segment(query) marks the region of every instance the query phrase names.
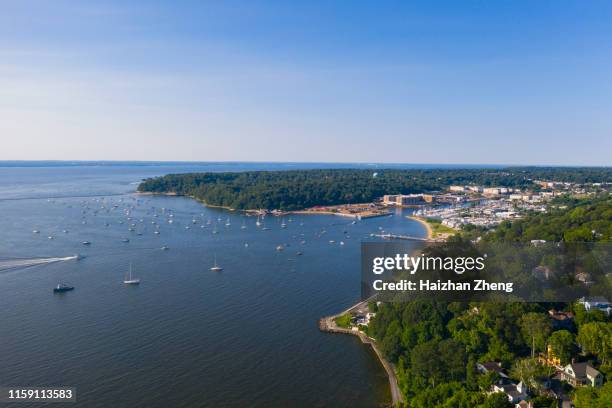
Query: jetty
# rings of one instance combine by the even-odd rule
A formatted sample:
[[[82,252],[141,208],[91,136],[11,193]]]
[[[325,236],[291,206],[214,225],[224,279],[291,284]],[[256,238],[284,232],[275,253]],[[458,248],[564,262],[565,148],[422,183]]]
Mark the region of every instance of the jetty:
[[[398,406],[404,402],[403,396],[400,390],[394,366],[386,359],[380,350],[375,340],[359,330],[355,329],[349,329],[338,326],[335,321],[336,318],[347,313],[361,313],[367,311],[368,302],[375,298],[371,297],[354,305],[342,312],[336,315],[321,318],[319,321],[319,329],[324,332],[332,333],[347,334],[353,335],[359,337],[362,342],[372,347],[388,376],[391,394],[391,402],[394,407]]]
[[[409,240],[425,242],[441,242],[444,240],[429,238],[420,237],[405,235],[389,234],[391,233],[387,234],[370,234],[370,236],[384,239],[393,240]]]

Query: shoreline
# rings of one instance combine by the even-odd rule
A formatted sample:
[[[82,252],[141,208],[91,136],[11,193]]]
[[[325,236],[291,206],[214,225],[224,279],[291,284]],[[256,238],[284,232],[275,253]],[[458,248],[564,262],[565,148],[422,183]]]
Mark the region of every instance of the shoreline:
[[[387,374],[389,382],[391,398],[391,406],[396,407],[403,403],[404,399],[399,386],[394,365],[388,361],[378,347],[376,340],[368,336],[359,330],[353,330],[340,327],[336,324],[335,319],[340,316],[367,305],[368,301],[372,299],[363,300],[344,311],[338,314],[332,316],[324,317],[319,320],[319,327],[320,331],[335,334],[346,334],[355,336],[359,338],[363,344],[369,344],[377,356],[379,361],[383,367]]]
[[[387,216],[391,215],[391,212],[377,213],[344,213],[336,211],[326,210],[318,210],[311,208],[307,208],[299,210],[289,210],[285,211],[279,210],[255,209],[236,209],[228,206],[214,205],[208,203],[194,196],[186,195],[182,195],[175,192],[145,192],[135,191],[136,195],[157,196],[187,197],[193,199],[205,206],[211,208],[218,208],[234,212],[240,212],[248,214],[259,215],[263,214],[266,215],[278,216],[295,215],[333,215],[350,218],[359,219],[366,219]]]
[[[412,215],[406,217],[419,223],[425,227],[427,234],[426,239],[430,240],[433,239],[433,231],[431,227],[427,221],[419,217]]]

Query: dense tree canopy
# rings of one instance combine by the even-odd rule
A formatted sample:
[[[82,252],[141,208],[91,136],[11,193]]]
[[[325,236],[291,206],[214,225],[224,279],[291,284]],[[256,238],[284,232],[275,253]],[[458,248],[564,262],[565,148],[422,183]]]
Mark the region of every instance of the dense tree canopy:
[[[576,198],[569,196],[563,196],[553,201],[549,207],[546,213],[531,214],[524,218],[512,221],[504,221],[487,239],[506,242],[528,242],[535,239],[542,239],[555,242],[563,241],[568,242],[596,242],[612,240],[612,198],[609,193],[602,193],[596,196],[584,198]]]
[[[386,194],[398,194],[419,193],[444,189],[453,184],[475,184],[487,186],[536,187],[531,181],[535,179],[558,180],[578,182],[597,182],[612,180],[612,168],[519,168],[504,169],[377,169],[373,170],[355,169],[302,170],[288,171],[254,171],[250,172],[174,174],[148,179],[142,182],[138,189],[143,192],[172,193],[193,196],[211,205],[223,206],[238,209],[270,209],[293,210],[322,205],[369,202]]]

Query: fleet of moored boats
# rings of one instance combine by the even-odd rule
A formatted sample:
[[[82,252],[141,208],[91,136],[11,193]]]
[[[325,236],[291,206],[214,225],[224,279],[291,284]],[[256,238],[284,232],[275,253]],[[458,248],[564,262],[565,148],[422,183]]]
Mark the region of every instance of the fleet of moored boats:
[[[98,199],[94,200],[100,204],[100,208],[91,208],[88,200],[81,201],[82,211],[82,225],[87,224],[87,215],[96,216],[100,213],[110,213],[123,210],[125,218],[118,221],[118,225],[123,225],[126,221],[129,225],[128,231],[138,236],[142,236],[143,232],[138,230],[138,225],[145,225],[144,217],[136,219],[133,214],[133,210],[142,203],[137,199],[135,204],[126,203],[121,199],[116,203],[109,203],[104,199]],[[175,220],[175,215],[172,209],[161,208],[161,215],[155,207],[151,207],[145,214],[152,216],[153,234],[157,236],[161,235],[159,218],[163,216],[168,224],[173,224]],[[199,224],[201,229],[207,228],[213,224],[211,217],[204,220],[205,213],[201,213],[200,218],[193,216],[191,220],[191,225],[195,226]],[[140,278],[134,277],[133,266],[131,262],[123,283],[127,285],[140,285]],[[74,286],[60,283],[52,289],[54,293],[62,293],[74,290]],[[254,225],[263,231],[271,230],[264,223],[265,215],[259,214]],[[214,272],[223,272],[223,267],[218,264],[215,254],[213,266],[208,269]],[[280,228],[285,230],[288,226],[288,222],[294,222],[290,217],[286,222],[284,216],[280,221]],[[284,251],[290,244],[286,243],[276,246],[277,251]],[[231,226],[231,220],[228,216],[223,224],[227,227]],[[218,228],[215,224],[212,229],[212,234],[219,234]],[[239,229],[243,230],[247,229],[246,218]],[[84,240],[81,245],[88,246],[92,245],[91,241]],[[130,243],[130,238],[124,237],[120,242]],[[164,251],[170,250],[166,244],[159,248]],[[321,237],[326,233],[325,228],[316,236]],[[216,224],[222,224],[224,220],[219,216]],[[40,234],[40,230],[34,229],[33,234]],[[55,239],[55,235],[48,235],[49,240]],[[295,256],[303,255],[301,251],[296,251]],[[103,227],[109,227],[111,223],[105,222]],[[307,242],[302,239],[299,244],[303,245]],[[344,230],[345,238],[351,238]],[[62,233],[67,234],[69,230],[63,229]],[[185,230],[191,229],[190,225],[186,225]],[[335,243],[334,239],[329,241],[330,245]],[[344,241],[340,241],[339,245],[344,245]],[[245,243],[243,247],[248,247],[249,243]],[[303,227],[303,221],[298,224]],[[51,203],[56,201],[47,200]],[[355,224],[355,220],[350,224]]]

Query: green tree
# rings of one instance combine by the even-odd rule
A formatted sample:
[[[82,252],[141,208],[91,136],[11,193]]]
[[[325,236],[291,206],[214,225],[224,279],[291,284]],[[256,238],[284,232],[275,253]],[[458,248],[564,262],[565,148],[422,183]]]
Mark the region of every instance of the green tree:
[[[591,322],[597,322],[595,321],[604,322],[608,319],[604,312],[598,309],[587,311],[582,304],[575,304],[573,308],[575,315],[575,321],[578,326]]]
[[[566,330],[559,330],[552,333],[548,339],[548,343],[551,347],[552,351],[556,356],[560,358],[562,364],[566,364],[570,361],[572,356],[575,352],[575,344],[574,337],[572,333]]]
[[[612,323],[596,322],[592,322],[581,325],[576,339],[583,351],[594,355],[601,360],[602,364],[604,365],[612,358]]]
[[[524,358],[516,361],[510,373],[512,377],[522,382],[529,387],[533,389],[537,388],[538,385],[537,380],[540,374],[540,366],[535,358]]]
[[[526,342],[531,345],[531,357],[534,358],[535,356],[536,347],[538,346],[542,347],[546,338],[550,332],[552,328],[551,322],[547,316],[541,313],[531,312],[523,316],[520,320],[520,327]]]
[[[441,380],[443,374],[436,340],[433,340],[426,343],[420,344],[414,347],[411,354],[411,364],[413,373],[423,378],[435,387],[438,380]]]
[[[575,390],[573,398],[573,401],[576,408],[607,408],[612,407],[612,381],[607,381],[601,388],[585,387],[580,387]]]
[[[503,393],[499,392],[500,393],[494,393],[488,396],[486,400],[482,406],[482,408],[512,408],[515,406],[509,400],[507,395]]]

